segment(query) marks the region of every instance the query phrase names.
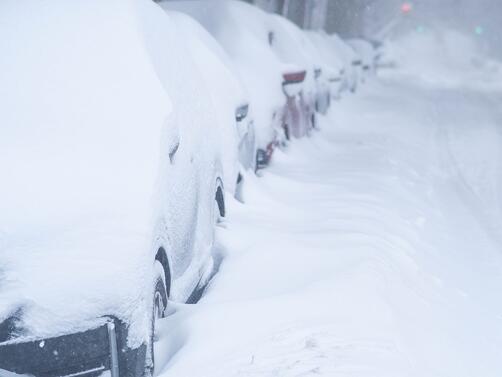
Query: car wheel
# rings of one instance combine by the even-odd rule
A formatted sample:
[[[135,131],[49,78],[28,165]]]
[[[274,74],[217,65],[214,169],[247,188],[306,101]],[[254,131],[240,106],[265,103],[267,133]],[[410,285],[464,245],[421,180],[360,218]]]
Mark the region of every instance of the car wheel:
[[[153,299],[151,327],[149,348],[147,364],[147,376],[153,376],[155,367],[155,342],[157,341],[155,332],[158,320],[164,318],[168,300],[168,297],[165,279],[165,272],[161,263],[156,260],[155,263],[155,274]]]

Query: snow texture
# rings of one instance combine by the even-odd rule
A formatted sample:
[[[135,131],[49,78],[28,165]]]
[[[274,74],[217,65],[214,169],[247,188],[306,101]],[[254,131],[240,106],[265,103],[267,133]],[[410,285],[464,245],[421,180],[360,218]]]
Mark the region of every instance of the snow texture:
[[[235,73],[244,85],[250,102],[255,123],[257,143],[258,147],[265,148],[275,137],[275,127],[286,98],[281,90],[282,80],[282,74],[285,69],[284,65],[269,47],[269,14],[254,6],[235,0],[215,0],[210,2],[204,1],[169,1],[161,3],[164,8],[181,11],[190,15],[200,22],[221,45],[232,61],[235,68]]]
[[[321,121],[322,131],[313,137],[294,143],[286,153],[278,153],[271,168],[261,178],[247,177],[246,205],[233,201],[230,206],[231,219],[218,233],[219,247],[224,256],[220,271],[198,306],[177,306],[162,326],[165,365],[159,376],[420,376],[499,376],[502,372],[502,302],[499,291],[502,286],[501,221],[501,173],[500,156],[502,115],[497,105],[502,99],[502,87],[493,88],[494,74],[490,70],[468,66],[454,58],[445,68],[445,52],[428,56],[432,69],[416,69],[402,61],[398,68],[368,82],[356,96],[347,96]],[[435,39],[421,45],[410,37],[393,46],[411,61],[439,48]],[[426,80],[440,68],[450,73],[447,82]],[[472,72],[477,72],[474,87]]]
[[[184,302],[212,263],[216,178],[222,178],[226,189],[233,195],[238,169],[235,109],[245,99],[242,89],[223,61],[216,45],[198,24],[180,15],[170,16],[149,0],[87,0],[39,2],[6,0],[0,3],[0,165],[0,321],[15,313],[20,317],[18,325],[22,337],[47,337],[84,329],[96,325],[102,315],[115,315],[130,325],[129,347],[137,347],[149,337],[154,257],[160,245],[168,251],[173,283],[172,300]],[[215,86],[215,79],[228,84]]]

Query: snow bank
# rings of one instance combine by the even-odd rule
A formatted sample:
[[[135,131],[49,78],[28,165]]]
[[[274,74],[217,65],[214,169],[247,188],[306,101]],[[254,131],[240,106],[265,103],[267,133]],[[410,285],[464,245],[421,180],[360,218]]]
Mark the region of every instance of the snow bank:
[[[226,256],[218,274],[203,301],[196,307],[183,306],[165,322],[164,339],[177,339],[177,348],[169,353],[171,358],[161,376],[296,376],[300,375],[403,376],[497,376],[502,369],[500,350],[502,346],[502,306],[499,289],[502,284],[502,261],[499,244],[492,239],[467,206],[452,167],[445,159],[448,143],[441,136],[444,118],[465,119],[465,128],[476,126],[467,115],[474,111],[495,111],[497,106],[487,103],[479,110],[479,103],[450,91],[434,90],[395,78],[381,83],[369,82],[362,95],[348,97],[328,115],[319,137],[297,141],[285,154],[277,153],[274,164],[258,182],[248,181],[245,206],[231,202],[234,216],[219,234]],[[455,105],[457,109],[436,107],[438,96]]]
[[[387,73],[379,82],[371,81],[358,96],[347,97],[324,118],[320,136],[297,141],[284,153],[278,151],[272,167],[258,180],[250,178],[246,187],[247,204],[230,203],[234,216],[219,233],[220,250],[225,256],[219,272],[201,303],[195,307],[182,306],[164,322],[164,339],[176,339],[176,348],[170,349],[162,376],[296,376],[303,375],[400,376],[498,376],[502,370],[502,303],[500,299],[502,268],[500,223],[492,223],[486,209],[500,213],[502,114],[498,105],[502,99],[502,89],[485,90],[492,77],[486,75],[474,88],[450,84],[465,81],[429,81],[424,85],[422,75],[450,72],[440,64],[423,73],[413,61]],[[469,63],[455,72],[461,80],[472,79]],[[420,50],[420,45],[408,46],[409,51]],[[440,51],[425,43],[424,48]],[[461,54],[454,61],[466,58]]]

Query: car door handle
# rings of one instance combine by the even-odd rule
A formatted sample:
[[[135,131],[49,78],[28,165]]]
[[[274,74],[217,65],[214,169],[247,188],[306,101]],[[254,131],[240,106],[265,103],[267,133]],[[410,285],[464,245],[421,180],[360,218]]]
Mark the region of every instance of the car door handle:
[[[170,149],[169,154],[169,159],[171,163],[171,164],[175,162],[174,161],[175,156],[179,149],[180,143],[178,142],[176,142],[174,146]]]

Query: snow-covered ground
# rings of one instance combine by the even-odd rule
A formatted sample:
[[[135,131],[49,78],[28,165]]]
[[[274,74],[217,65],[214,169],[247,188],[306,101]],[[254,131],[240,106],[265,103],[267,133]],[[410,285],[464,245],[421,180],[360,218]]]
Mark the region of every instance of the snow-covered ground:
[[[218,232],[218,251],[223,258],[220,269],[199,305],[173,305],[173,313],[163,321],[157,356],[157,373],[161,376],[351,376],[406,376],[497,377],[502,375],[502,151],[502,87],[497,90],[491,77],[476,77],[476,85],[466,85],[459,81],[437,82],[409,72],[396,71],[369,82],[356,96],[349,96],[334,104],[329,115],[321,120],[322,131],[312,137],[295,143],[284,153],[277,153],[272,166],[259,178],[250,176],[246,178],[245,203],[229,202],[229,220]]]

